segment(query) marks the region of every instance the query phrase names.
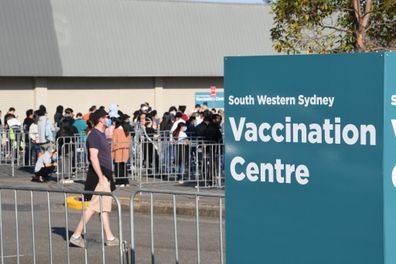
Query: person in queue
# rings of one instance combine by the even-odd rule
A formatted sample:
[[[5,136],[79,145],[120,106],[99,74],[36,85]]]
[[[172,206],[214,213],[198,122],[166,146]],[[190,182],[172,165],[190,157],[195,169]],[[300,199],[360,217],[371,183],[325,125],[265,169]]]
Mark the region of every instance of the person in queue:
[[[127,161],[128,163],[130,153],[129,153],[131,142],[131,135],[125,127],[125,120],[130,117],[127,115],[123,115],[116,119],[115,120],[115,128],[113,133],[112,142],[112,157],[114,164],[116,183],[119,187],[129,187],[129,181],[127,177]]]

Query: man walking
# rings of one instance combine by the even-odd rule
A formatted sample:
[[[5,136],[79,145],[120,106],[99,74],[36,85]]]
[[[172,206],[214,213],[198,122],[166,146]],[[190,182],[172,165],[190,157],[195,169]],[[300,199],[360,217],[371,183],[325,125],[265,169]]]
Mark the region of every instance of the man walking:
[[[112,166],[111,147],[106,138],[104,133],[107,126],[107,113],[103,110],[98,110],[91,114],[91,119],[94,125],[94,127],[88,135],[87,141],[88,157],[90,164],[85,185],[85,190],[89,191],[104,192],[109,192],[109,193],[115,189],[115,184],[112,175]],[[86,209],[85,213],[82,217],[70,239],[70,243],[79,247],[85,247],[85,242],[81,235],[84,228],[84,221],[86,224],[95,213],[102,213],[103,217],[103,226],[106,237],[106,246],[119,246],[119,241],[113,234],[110,227],[109,216],[109,212],[111,212],[112,196],[86,195],[87,200],[90,200],[88,209]]]

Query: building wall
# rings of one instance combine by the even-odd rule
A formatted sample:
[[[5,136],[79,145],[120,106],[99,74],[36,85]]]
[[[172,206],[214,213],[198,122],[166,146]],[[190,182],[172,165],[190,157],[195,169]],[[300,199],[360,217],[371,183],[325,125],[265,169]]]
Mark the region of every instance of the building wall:
[[[19,119],[22,121],[25,116],[26,110],[34,107],[34,94],[32,78],[6,78],[2,77],[0,80],[0,109],[2,112],[2,121],[9,107],[13,106],[16,110]]]
[[[48,80],[48,101],[47,105],[50,111],[54,111],[57,105],[62,105],[65,107],[70,107],[76,112],[86,113],[91,105],[95,105],[99,106],[103,105],[107,109],[110,104],[118,104],[120,109],[129,114],[135,109],[139,108],[141,102],[145,100],[149,102],[153,102],[153,82],[152,78],[52,78]]]
[[[209,92],[210,86],[215,85],[219,91],[223,91],[223,78],[219,77],[202,77],[180,78],[176,77],[158,78],[151,77],[141,78],[123,78],[83,77],[78,78],[72,77],[60,77],[52,78],[0,78],[0,109],[5,113],[11,105],[16,108],[20,120],[23,120],[25,111],[29,108],[37,109],[40,104],[44,104],[47,108],[51,121],[57,105],[62,105],[65,107],[70,107],[76,112],[87,113],[89,107],[94,104],[98,106],[103,105],[107,108],[112,103],[118,104],[121,110],[131,115],[133,111],[139,108],[142,102],[148,102],[161,114],[165,111],[172,105],[186,105],[188,113],[193,109],[195,102],[195,92]]]

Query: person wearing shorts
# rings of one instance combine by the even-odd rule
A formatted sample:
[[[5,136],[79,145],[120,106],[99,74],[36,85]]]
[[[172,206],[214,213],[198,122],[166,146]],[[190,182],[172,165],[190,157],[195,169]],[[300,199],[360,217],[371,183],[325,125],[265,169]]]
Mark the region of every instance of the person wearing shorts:
[[[107,126],[108,115],[104,110],[100,109],[92,113],[90,118],[94,125],[94,127],[89,134],[87,138],[88,159],[90,163],[85,184],[85,190],[88,191],[103,192],[110,193],[115,190],[115,184],[112,175],[112,166],[111,147],[107,140],[104,132]],[[102,213],[103,227],[106,237],[105,245],[110,246],[119,246],[119,241],[113,234],[110,227],[109,214],[111,212],[112,200],[112,196],[104,195],[85,195],[85,199],[89,201],[89,205],[84,214],[81,218],[73,234],[70,239],[70,244],[80,247],[85,247],[85,240],[81,237],[84,227],[84,221],[86,224],[95,213]]]

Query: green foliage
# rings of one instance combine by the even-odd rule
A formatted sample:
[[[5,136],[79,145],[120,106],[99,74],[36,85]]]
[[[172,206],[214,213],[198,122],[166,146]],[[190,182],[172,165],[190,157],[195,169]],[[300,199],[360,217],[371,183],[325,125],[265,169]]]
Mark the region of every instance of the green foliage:
[[[328,53],[362,51],[371,51],[396,49],[396,0],[355,0],[361,6],[357,7],[353,5],[354,0],[277,0],[272,4],[272,8],[274,15],[274,26],[271,30],[273,45],[276,51],[289,54],[306,53]],[[363,40],[359,42],[359,35]],[[369,2],[369,7],[365,7]]]

